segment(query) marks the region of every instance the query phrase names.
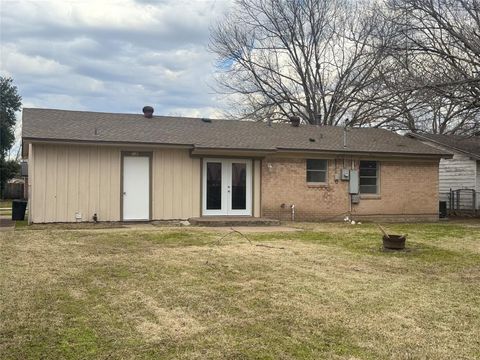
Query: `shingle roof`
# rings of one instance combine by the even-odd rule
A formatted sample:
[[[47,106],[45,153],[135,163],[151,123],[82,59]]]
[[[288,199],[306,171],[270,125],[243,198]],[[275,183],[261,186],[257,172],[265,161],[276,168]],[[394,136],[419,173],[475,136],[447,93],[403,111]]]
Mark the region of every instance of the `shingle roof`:
[[[382,129],[372,128],[350,128],[347,135],[347,147],[343,147],[343,131],[342,127],[326,126],[319,127],[310,125],[294,127],[288,124],[269,124],[258,122],[231,120],[213,120],[206,122],[201,119],[163,116],[154,116],[150,120],[139,114],[122,114],[44,109],[24,108],[23,113],[22,137],[26,140],[51,140],[157,144],[186,145],[197,149],[208,148],[246,150],[264,150],[268,151],[287,150],[346,152],[368,152],[413,155],[441,155],[446,153],[415,140]]]
[[[450,149],[470,154],[480,159],[480,136],[475,136],[469,137],[454,135],[430,134],[409,134],[409,136],[415,137],[424,140],[430,141],[438,144]]]

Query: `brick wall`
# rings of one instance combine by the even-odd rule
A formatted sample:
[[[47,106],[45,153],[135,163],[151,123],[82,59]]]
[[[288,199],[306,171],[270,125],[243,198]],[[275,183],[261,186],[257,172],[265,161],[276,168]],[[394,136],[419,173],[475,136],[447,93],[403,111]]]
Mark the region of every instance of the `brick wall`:
[[[335,175],[339,173],[342,168],[351,168],[352,160],[344,163],[342,159],[330,159],[328,167],[328,181],[326,186],[310,185],[306,182],[306,159],[278,158],[271,157],[262,160],[262,216],[285,220],[291,220],[291,205],[295,204],[295,220],[304,221],[327,220],[325,219],[341,220],[349,213],[352,218],[363,219],[379,219],[393,221],[434,220],[438,219],[438,162],[426,162],[422,163],[410,161],[380,161],[380,195],[367,197],[363,195],[359,204],[350,206],[350,197],[348,193],[348,181],[335,180]],[[353,161],[353,167],[358,169],[359,160]]]

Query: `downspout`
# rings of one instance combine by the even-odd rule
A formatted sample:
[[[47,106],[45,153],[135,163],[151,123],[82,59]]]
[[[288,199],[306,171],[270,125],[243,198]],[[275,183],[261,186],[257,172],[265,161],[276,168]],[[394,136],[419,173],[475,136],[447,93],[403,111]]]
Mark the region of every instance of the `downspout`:
[[[351,194],[349,194],[349,216],[352,216],[353,206],[353,195]],[[351,162],[351,170],[355,170],[355,161],[352,157]],[[351,180],[349,177],[349,185]],[[346,140],[346,135],[345,136],[345,142]],[[345,133],[346,134],[346,130]]]
[[[27,163],[28,171],[28,181],[27,196],[28,218],[27,222],[30,226],[33,221],[33,185],[35,180],[34,177],[34,155],[33,144],[29,142],[28,147],[28,165]]]

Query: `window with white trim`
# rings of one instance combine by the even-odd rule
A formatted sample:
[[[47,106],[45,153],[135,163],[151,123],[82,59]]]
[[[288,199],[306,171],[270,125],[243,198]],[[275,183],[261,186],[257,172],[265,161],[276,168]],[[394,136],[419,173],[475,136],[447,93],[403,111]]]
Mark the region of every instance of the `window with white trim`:
[[[307,183],[320,184],[327,184],[327,178],[328,160],[314,159],[307,159],[307,163],[306,172]]]
[[[379,184],[378,180],[379,176],[378,177],[379,171],[379,163],[376,161],[360,161],[359,176],[360,185],[359,188],[360,194],[373,194],[371,195],[379,194]]]

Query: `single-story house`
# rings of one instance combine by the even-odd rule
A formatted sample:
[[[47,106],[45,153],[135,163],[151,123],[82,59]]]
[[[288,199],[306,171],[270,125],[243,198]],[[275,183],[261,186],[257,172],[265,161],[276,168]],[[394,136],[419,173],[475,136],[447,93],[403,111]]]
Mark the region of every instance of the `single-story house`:
[[[448,152],[453,154],[453,158],[444,158],[440,160],[439,169],[439,186],[440,200],[449,202],[450,190],[456,191],[461,189],[459,200],[463,208],[469,207],[472,203],[472,192],[462,190],[473,190],[476,195],[476,209],[480,209],[480,136],[470,136],[472,137],[453,135],[431,134],[423,134],[413,133],[407,135],[444,152]]]
[[[377,128],[353,128],[346,131],[342,127],[268,123],[245,121],[153,116],[148,111],[144,114],[124,114],[25,108],[23,112],[23,147],[29,170],[29,221],[35,223],[89,221],[95,216],[100,221],[119,221],[185,219],[209,216],[241,216],[304,220],[341,219],[348,214],[357,219],[409,220],[438,220],[438,168],[440,159],[450,154],[410,138]]]

